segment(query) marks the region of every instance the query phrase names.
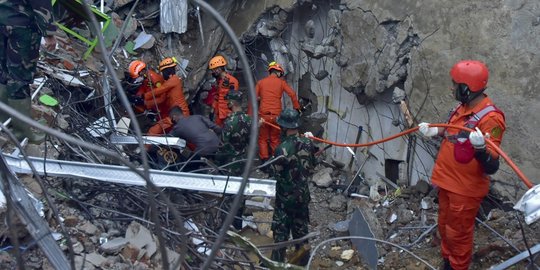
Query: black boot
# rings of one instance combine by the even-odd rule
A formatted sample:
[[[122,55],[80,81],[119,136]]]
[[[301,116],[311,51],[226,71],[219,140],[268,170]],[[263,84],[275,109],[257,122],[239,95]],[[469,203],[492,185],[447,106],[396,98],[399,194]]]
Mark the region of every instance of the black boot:
[[[452,270],[452,269],[449,259],[445,258],[443,258],[443,264],[440,269],[443,270]]]

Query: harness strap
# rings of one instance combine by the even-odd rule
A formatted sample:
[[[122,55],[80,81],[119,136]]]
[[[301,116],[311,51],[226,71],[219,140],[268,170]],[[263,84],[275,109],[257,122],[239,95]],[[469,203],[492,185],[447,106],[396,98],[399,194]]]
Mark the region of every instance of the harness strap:
[[[487,115],[492,112],[496,112],[502,114],[504,118],[504,113],[495,106],[493,105],[488,105],[476,113],[473,114],[466,122],[464,126],[471,129],[474,129],[480,121],[481,119]],[[453,143],[457,142],[457,138],[461,138],[468,137],[469,132],[462,131],[457,134],[453,135],[447,135],[445,134],[446,139]],[[447,123],[449,123],[451,119],[455,114],[457,111],[461,106],[462,105],[458,105],[451,113]]]

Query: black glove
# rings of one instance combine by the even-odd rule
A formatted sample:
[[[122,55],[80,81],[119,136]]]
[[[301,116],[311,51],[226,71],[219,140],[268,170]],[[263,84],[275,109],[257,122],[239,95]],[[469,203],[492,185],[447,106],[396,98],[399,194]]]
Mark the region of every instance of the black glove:
[[[131,96],[129,99],[130,102],[136,106],[142,105],[144,104],[144,100],[139,96]]]
[[[222,82],[222,87],[225,88],[229,88],[230,84],[229,78],[225,77]]]

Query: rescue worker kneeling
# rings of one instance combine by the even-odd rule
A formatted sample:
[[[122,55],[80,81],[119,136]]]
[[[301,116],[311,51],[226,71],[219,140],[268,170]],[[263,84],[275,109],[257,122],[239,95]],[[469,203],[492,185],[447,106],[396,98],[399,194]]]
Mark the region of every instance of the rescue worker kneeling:
[[[176,68],[177,64],[174,58],[169,57],[162,60],[159,65],[159,69],[162,73],[165,80],[160,86],[144,94],[144,103],[147,109],[157,108],[161,120],[168,117],[169,111],[174,107],[179,107],[185,116],[189,116],[190,114],[187,102],[186,102],[183,91],[183,84],[181,79],[176,74]]]
[[[144,103],[144,95],[149,92],[156,88],[161,86],[164,81],[163,76],[151,69],[147,67],[146,63],[140,60],[135,60],[130,63],[128,70],[129,77],[125,83],[125,88],[128,94],[128,98],[133,105],[135,112],[140,114],[147,110],[157,112],[158,110],[157,106],[153,106],[147,109]]]
[[[221,128],[204,116],[198,115],[185,116],[178,107],[174,107],[170,112],[170,117],[173,127],[169,133],[172,136],[182,138],[189,144],[193,145],[192,163],[185,167],[185,171],[191,171],[199,168],[201,156],[209,159],[213,159],[217,151],[220,144],[220,140],[218,136],[221,132]]]

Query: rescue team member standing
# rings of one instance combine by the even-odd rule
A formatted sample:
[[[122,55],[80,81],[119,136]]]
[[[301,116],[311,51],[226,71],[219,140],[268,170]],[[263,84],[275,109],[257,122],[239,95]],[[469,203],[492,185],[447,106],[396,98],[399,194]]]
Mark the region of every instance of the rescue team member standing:
[[[159,65],[159,69],[162,73],[165,81],[162,85],[144,94],[145,104],[147,108],[154,108],[156,103],[157,105],[161,119],[146,132],[150,135],[159,135],[164,134],[170,131],[173,124],[169,116],[169,112],[172,108],[177,107],[181,109],[184,116],[189,116],[190,114],[188,106],[183,93],[182,81],[176,74],[176,61],[171,57],[163,59]]]
[[[223,145],[220,147],[218,156],[221,164],[226,164],[237,160],[241,160],[247,157],[247,149],[249,142],[249,137],[251,125],[251,117],[242,111],[241,102],[242,98],[242,94],[240,91],[230,90],[226,97],[228,101],[228,106],[231,112],[225,120],[221,135],[221,141]],[[239,162],[228,167],[233,175],[239,176],[242,172],[243,164]]]
[[[41,36],[45,37],[45,45],[47,50],[53,50],[56,46],[56,40],[53,34],[57,29],[53,22],[51,1],[29,0],[0,0],[0,101],[5,103],[25,116],[31,117],[31,96],[29,84],[33,83],[33,78],[39,56],[39,51]],[[16,119],[12,119],[13,130],[17,138],[28,137],[31,142],[39,142],[45,138],[45,134],[31,130],[26,124]],[[8,117],[7,113],[1,112],[0,121],[5,121]]]
[[[217,80],[216,84],[217,90],[217,97],[214,98],[212,106],[214,113],[214,120],[217,125],[223,126],[224,121],[227,117],[231,111],[227,105],[227,101],[225,97],[230,89],[238,90],[239,85],[238,80],[226,71],[225,68],[227,66],[227,62],[223,56],[218,55],[212,58],[209,63],[209,69],[211,70],[212,74]]]
[[[242,111],[241,103],[242,99],[242,94],[240,91],[230,90],[226,97],[228,102],[228,106],[231,112],[224,122],[224,125],[221,134],[221,139],[222,145],[219,150],[216,159],[222,164],[227,164],[232,162],[246,159],[247,155],[247,149],[249,142],[249,137],[251,125],[251,117]],[[237,212],[233,224],[234,228],[238,230],[242,229],[242,216],[245,204],[244,200]],[[244,162],[237,162],[227,167],[233,176],[240,176],[243,170]],[[234,196],[229,196],[229,206],[232,202]]]
[[[299,110],[300,106],[296,94],[283,78],[284,70],[280,65],[275,62],[271,62],[268,67],[269,75],[256,83],[256,96],[259,101],[259,110],[258,115],[263,121],[276,125],[276,119],[282,110],[282,96],[284,91],[291,99],[295,110]],[[280,130],[264,123],[260,126],[258,142],[259,148],[259,155],[262,162],[266,161],[273,153],[275,149],[280,143]],[[270,151],[268,148],[268,144],[270,144]]]
[[[147,68],[146,63],[140,60],[135,60],[130,63],[128,69],[130,77],[129,83],[135,87],[130,90],[131,96],[129,97],[131,102],[134,106],[137,113],[142,113],[147,109],[144,105],[144,95],[149,92],[153,89],[160,87],[164,80],[163,76],[151,69]],[[152,111],[158,112],[158,106],[154,106],[149,109]]]
[[[300,238],[308,234],[310,193],[308,186],[308,176],[315,166],[315,156],[316,148],[310,139],[298,136],[299,118],[299,113],[291,109],[285,109],[280,115],[276,122],[284,132],[283,140],[275,150],[275,156],[285,156],[271,164],[271,174],[276,180],[276,198],[272,226],[274,243],[288,241],[291,233],[294,239]],[[272,260],[284,262],[286,253],[286,247],[272,251]],[[299,244],[295,246],[298,250],[301,245]]]
[[[481,202],[488,192],[490,183],[490,175],[495,173],[499,167],[499,156],[490,146],[486,147],[484,134],[489,134],[489,138],[498,146],[501,142],[505,128],[504,114],[494,106],[492,100],[484,93],[488,80],[488,70],[485,64],[479,61],[471,60],[457,62],[449,72],[453,82],[454,97],[461,103],[452,113],[448,121],[449,124],[468,127],[477,131],[470,133],[451,128],[446,129],[434,127],[429,127],[429,123],[420,123],[419,130],[423,135],[429,137],[437,135],[444,136],[432,174],[431,182],[439,187],[439,208],[438,225],[441,238],[441,252],[444,262],[444,269],[452,269],[457,270],[468,269],[471,259],[473,243],[475,218]]]

